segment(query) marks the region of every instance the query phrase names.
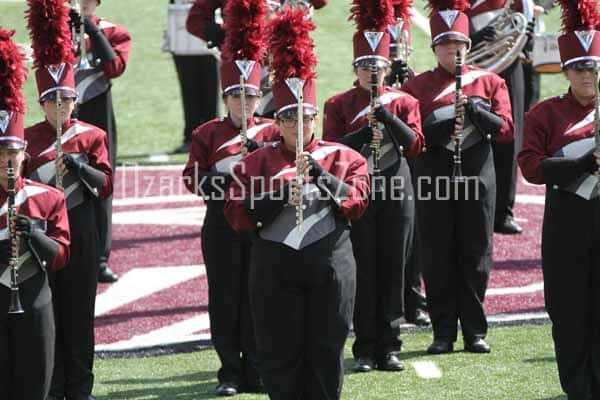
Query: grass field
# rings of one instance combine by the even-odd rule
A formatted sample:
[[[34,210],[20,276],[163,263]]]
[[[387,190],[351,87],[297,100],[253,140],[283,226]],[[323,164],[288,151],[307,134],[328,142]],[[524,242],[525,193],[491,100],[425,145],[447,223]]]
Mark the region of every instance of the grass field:
[[[402,356],[407,368],[401,373],[379,372],[358,375],[347,371],[342,398],[349,400],[381,400],[386,399],[435,400],[553,400],[564,399],[558,381],[549,325],[527,325],[518,327],[492,329],[488,342],[494,347],[490,355],[478,355],[462,352],[462,343],[458,342],[457,351],[451,355],[433,356],[425,354],[424,350],[431,340],[430,334],[425,333],[405,335]],[[138,359],[101,360],[96,363],[96,377],[95,394],[98,400],[135,400],[139,399],[184,400],[212,399],[216,383],[216,371],[219,365],[215,351],[206,350],[193,353]],[[442,378],[425,379],[418,377],[413,362],[433,361],[442,373]],[[351,371],[352,363],[349,340],[346,349],[346,370]],[[241,395],[239,399],[267,399],[261,395]]]
[[[127,70],[123,76],[115,80],[113,90],[119,129],[119,157],[121,161],[144,161],[144,157],[135,156],[168,152],[180,143],[182,138],[183,120],[178,84],[171,55],[160,51],[167,18],[167,1],[128,0],[124,1],[106,0],[98,10],[98,14],[127,27],[133,36],[133,46]],[[319,63],[318,68],[318,101],[321,105],[328,97],[349,87],[354,79],[350,65],[352,57],[351,39],[354,32],[353,26],[347,21],[349,1],[345,0],[332,0],[330,5],[316,13],[315,20],[318,26],[314,36]],[[25,2],[0,0],[0,26],[17,30],[17,42],[28,42],[28,35],[23,17]],[[421,71],[433,67],[433,59],[429,44],[429,38],[415,27],[413,31],[413,53],[410,65]],[[566,85],[561,75],[545,75],[543,79],[543,98],[565,91]],[[36,102],[35,83],[32,75],[27,84],[27,98],[30,111],[27,117],[27,123],[32,124],[42,118]],[[548,32],[557,32],[559,11],[556,9],[546,19]],[[424,0],[415,0],[415,6],[423,12]],[[170,158],[170,162],[183,162],[184,156]]]

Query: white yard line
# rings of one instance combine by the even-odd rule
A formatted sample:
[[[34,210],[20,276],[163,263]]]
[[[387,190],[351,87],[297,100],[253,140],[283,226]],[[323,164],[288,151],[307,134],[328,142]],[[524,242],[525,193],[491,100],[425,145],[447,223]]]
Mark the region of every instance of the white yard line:
[[[498,314],[487,317],[488,322],[492,323],[509,322],[528,321],[544,319],[550,318],[546,312],[531,312],[529,313],[516,313]]]
[[[433,361],[415,361],[410,363],[415,370],[417,376],[423,379],[438,379],[442,377],[442,372]]]
[[[429,36],[431,36],[431,34],[429,24],[429,19],[423,15],[414,7],[411,8],[411,12],[412,16],[411,19],[415,26],[416,26],[424,33]]]
[[[176,285],[206,274],[205,265],[200,265],[175,266],[171,267],[154,267],[134,268],[122,276],[104,292],[97,296],[95,307],[95,315],[100,316],[135,301]]]
[[[519,203],[525,204],[544,205],[545,203],[545,196],[543,195],[535,195],[521,194],[517,194],[516,197],[516,202]]]
[[[203,313],[198,315],[184,320],[149,332],[144,334],[134,336],[130,339],[108,344],[99,345],[95,347],[95,351],[115,351],[132,350],[157,346],[181,343],[207,338],[206,334],[198,335],[194,335],[195,332],[209,329],[210,325],[208,313]]]
[[[544,283],[541,281],[535,283],[524,286],[516,287],[511,287],[489,288],[486,292],[486,296],[502,296],[507,295],[528,294],[543,291],[544,289]]]

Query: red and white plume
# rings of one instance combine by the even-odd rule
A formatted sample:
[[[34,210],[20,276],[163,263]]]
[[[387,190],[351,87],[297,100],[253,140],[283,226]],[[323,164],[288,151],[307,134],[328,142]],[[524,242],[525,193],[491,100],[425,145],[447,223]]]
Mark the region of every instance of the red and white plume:
[[[597,9],[598,5],[596,0],[559,0],[562,11],[562,15],[561,19],[562,25],[562,30],[564,33],[569,32],[588,30],[595,29],[595,27],[600,21],[600,16]]]
[[[63,0],[28,0],[29,8],[27,12],[28,26],[30,33],[34,55],[34,67],[39,68],[73,61],[72,44],[72,40],[69,22],[69,9]]]
[[[292,8],[287,6],[270,21],[268,28],[269,32],[269,48],[272,55],[271,67],[274,71],[274,82],[283,82],[289,78],[296,77],[304,80],[308,80],[316,76],[314,69],[317,63],[317,59],[314,53],[314,44],[310,34],[316,27],[312,21],[305,17],[305,12],[299,8]]]
[[[23,125],[26,106],[22,91],[23,86],[26,79],[26,70],[24,66],[24,57],[15,43],[11,39],[15,31],[6,31],[0,27],[0,145],[15,144],[20,148],[24,146],[25,143],[23,139],[24,133]]]
[[[22,113],[25,113],[25,101],[22,92],[22,88],[26,79],[26,71],[24,65],[24,58],[16,44],[11,39],[15,31],[8,31],[0,28],[0,110]]]
[[[266,48],[265,38],[266,34],[266,18],[268,14],[268,9],[264,0],[230,0],[226,2],[224,13],[227,19],[224,26],[225,32],[225,38],[222,47],[221,58],[226,61],[241,60],[248,60],[261,61]]]
[[[269,49],[272,56],[271,65],[273,72],[273,92],[277,113],[281,113],[296,106],[301,89],[303,95],[304,113],[316,113],[316,97],[315,70],[317,59],[314,53],[314,44],[310,34],[316,27],[302,8],[293,8],[285,5],[281,10],[268,24]],[[296,87],[299,82],[303,83],[302,87]]]
[[[350,10],[351,14],[348,20],[353,20],[356,26],[358,31],[370,31],[381,32],[386,30],[388,25],[394,23],[394,8],[392,4],[392,0],[353,0],[353,2]]]
[[[409,21],[411,17],[411,12],[410,10],[412,6],[413,2],[412,0],[392,0],[392,3],[394,12],[394,16],[403,20],[404,21]]]
[[[600,23],[600,15],[598,11],[598,4],[596,0],[559,0],[562,11],[562,26],[563,34],[558,39],[559,49],[561,58],[562,66],[566,67],[575,62],[600,62],[600,36],[596,30],[596,26]]]

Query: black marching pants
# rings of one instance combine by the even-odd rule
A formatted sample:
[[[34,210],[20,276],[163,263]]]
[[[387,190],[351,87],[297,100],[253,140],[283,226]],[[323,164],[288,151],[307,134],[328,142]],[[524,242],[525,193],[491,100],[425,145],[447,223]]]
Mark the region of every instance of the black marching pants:
[[[92,99],[78,106],[77,117],[80,120],[96,126],[106,131],[108,138],[108,146],[110,161],[114,173],[116,170],[117,144],[117,129],[110,87],[107,92]],[[96,202],[96,218],[99,242],[98,251],[98,264],[108,263],[112,246],[112,195],[104,199]]]
[[[250,262],[250,239],[245,235],[239,235],[227,225],[222,212],[223,202],[215,202],[208,205],[207,216],[201,233],[203,257],[206,267],[209,290],[209,313],[212,341],[221,362],[221,367],[218,372],[218,382],[232,382],[238,384],[242,390],[254,390],[260,381],[257,368],[256,349],[248,293],[248,270]]]
[[[68,211],[71,235],[71,246],[69,262],[64,269],[50,274],[50,284],[53,294],[54,312],[56,323],[56,349],[55,366],[50,393],[54,396],[68,400],[79,400],[92,394],[94,379],[93,371],[95,338],[94,333],[94,317],[97,280],[97,232],[95,228],[94,201],[90,199]]]
[[[523,68],[521,61],[516,61],[499,75],[506,81],[510,97],[514,130],[514,142],[503,144],[493,142],[494,160],[497,184],[495,221],[501,222],[506,216],[513,216],[513,211],[516,195],[517,163],[517,156],[522,146],[523,134],[523,124],[525,105],[525,84]]]
[[[542,263],[544,279],[546,308],[552,321],[552,332],[561,385],[570,400],[588,400],[600,398],[600,199],[586,200],[568,192],[548,187],[542,237]]]
[[[419,181],[417,199],[417,221],[428,307],[433,327],[434,338],[454,342],[457,337],[457,323],[460,319],[463,336],[468,341],[486,336],[488,326],[483,307],[484,297],[492,264],[492,245],[495,192],[494,170],[491,146],[486,141],[462,152],[463,174],[468,178],[464,184],[455,185],[448,180],[452,173],[452,153],[443,148],[430,148],[417,159],[417,171]]]
[[[208,54],[206,55],[173,55],[173,57],[179,81],[182,100],[185,124],[183,135],[183,141],[187,143],[191,142],[192,138],[192,132],[195,128],[217,116],[219,96],[218,91],[219,85],[218,62],[214,55]]]
[[[406,160],[403,158],[396,176],[378,176],[385,179],[385,191],[372,194],[370,204],[364,215],[358,220],[353,222],[351,236],[357,268],[357,286],[356,301],[353,320],[354,324],[355,341],[353,345],[353,353],[355,357],[369,357],[380,361],[389,353],[400,351],[402,342],[399,338],[401,319],[404,315],[404,272],[412,244],[414,225],[414,206],[412,182]]]
[[[271,400],[340,400],[344,374],[343,361],[344,344],[350,329],[355,291],[355,265],[348,228],[337,230],[317,242],[297,251],[278,243],[258,239],[253,243],[250,279],[250,294],[260,365],[261,377]]]
[[[55,327],[51,296],[46,273],[41,272],[20,285],[20,297],[25,313],[21,315],[7,315],[10,289],[0,285],[0,398],[8,400],[45,400],[49,390],[54,362]]]

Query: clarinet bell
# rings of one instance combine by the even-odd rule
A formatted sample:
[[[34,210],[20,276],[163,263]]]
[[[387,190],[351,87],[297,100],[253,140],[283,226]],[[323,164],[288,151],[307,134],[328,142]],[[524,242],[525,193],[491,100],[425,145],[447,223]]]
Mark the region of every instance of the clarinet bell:
[[[11,287],[10,298],[10,302],[9,307],[8,314],[23,314],[24,312],[20,299],[19,288],[17,287]]]

